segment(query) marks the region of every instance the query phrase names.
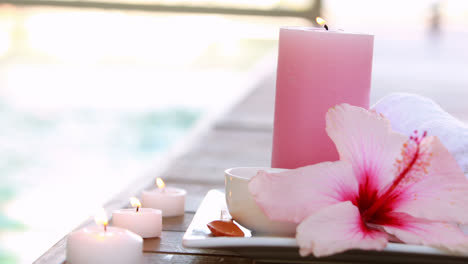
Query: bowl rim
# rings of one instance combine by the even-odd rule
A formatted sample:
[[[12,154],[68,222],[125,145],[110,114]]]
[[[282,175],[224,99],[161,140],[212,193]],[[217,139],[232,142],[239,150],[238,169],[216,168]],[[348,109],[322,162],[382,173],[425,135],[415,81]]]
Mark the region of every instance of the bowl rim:
[[[246,166],[242,166],[244,167],[235,167],[229,168],[224,171],[225,175],[231,177],[245,180],[249,180],[254,176],[248,177],[246,177],[235,174],[232,173],[233,170],[251,169],[264,170],[269,171],[273,173],[284,172],[282,171],[286,171],[289,169],[277,168],[267,167],[261,166],[263,167],[250,166],[252,167]]]

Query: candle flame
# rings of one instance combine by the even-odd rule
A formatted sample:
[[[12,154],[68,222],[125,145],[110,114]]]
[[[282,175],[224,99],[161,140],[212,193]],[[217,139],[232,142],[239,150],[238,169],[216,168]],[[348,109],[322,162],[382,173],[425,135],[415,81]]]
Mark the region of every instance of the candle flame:
[[[130,197],[130,202],[132,207],[134,208],[137,207],[135,208],[140,208],[141,206],[141,202],[135,197]]]
[[[159,189],[162,190],[164,189],[165,185],[164,181],[160,178],[159,177],[156,179],[156,183]]]
[[[103,225],[105,228],[108,224],[108,219],[107,214],[104,208],[101,208],[98,213],[94,216],[94,221],[95,219],[96,224],[101,225]]]
[[[323,25],[327,23],[324,19],[320,17],[316,17],[316,22],[320,25],[322,26]]]

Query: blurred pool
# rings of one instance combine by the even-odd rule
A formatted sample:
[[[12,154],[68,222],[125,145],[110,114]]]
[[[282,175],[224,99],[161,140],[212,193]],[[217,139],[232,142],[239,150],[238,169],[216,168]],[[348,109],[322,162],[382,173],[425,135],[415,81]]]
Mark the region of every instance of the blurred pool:
[[[55,231],[63,229],[62,236],[70,227],[70,223],[78,223],[89,213],[89,209],[94,207],[92,203],[101,204],[114,192],[121,190],[125,185],[149,170],[158,156],[186,134],[200,116],[200,110],[176,108],[143,112],[87,109],[66,110],[58,112],[43,112],[18,110],[4,103],[0,107],[0,207],[0,230],[2,235],[0,242],[0,263],[15,263],[19,261],[15,255],[16,243],[22,243],[25,249],[32,242],[40,242],[33,237],[45,239],[44,236],[52,236],[55,232],[50,232],[50,224],[55,221],[49,217],[59,217],[63,225],[54,227]],[[75,197],[77,188],[82,188],[82,195],[87,197]],[[56,209],[64,212],[57,215]],[[100,181],[109,181],[102,185]]]
[[[282,25],[306,25],[305,21],[292,18],[264,18],[141,12],[114,10],[33,7],[0,5],[0,263],[31,263],[74,228],[80,224],[98,208],[136,179],[158,168],[158,161],[175,143],[183,138],[200,118],[225,107],[262,76],[255,71],[258,62],[276,50],[278,27]]]

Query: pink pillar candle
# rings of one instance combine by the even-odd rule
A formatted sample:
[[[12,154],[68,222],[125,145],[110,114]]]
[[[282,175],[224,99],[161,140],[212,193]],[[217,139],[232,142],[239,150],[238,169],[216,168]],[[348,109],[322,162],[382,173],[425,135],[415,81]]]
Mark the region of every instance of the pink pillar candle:
[[[333,161],[338,159],[338,154],[334,145],[326,133],[325,128],[325,115],[328,109],[338,104],[344,103],[369,108],[369,103],[374,39],[372,35],[347,33],[342,31],[330,31],[320,28],[287,27],[280,30],[275,109],[272,155],[272,168],[295,168],[326,161]]]

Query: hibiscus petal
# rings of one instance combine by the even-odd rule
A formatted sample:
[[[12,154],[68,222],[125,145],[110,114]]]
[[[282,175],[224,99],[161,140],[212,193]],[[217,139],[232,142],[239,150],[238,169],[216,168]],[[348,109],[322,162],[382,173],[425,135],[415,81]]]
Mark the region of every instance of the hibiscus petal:
[[[384,230],[390,234],[393,235],[403,242],[409,244],[416,244],[440,248],[454,252],[463,253],[468,253],[468,236],[464,234],[458,226],[454,224],[442,222],[436,222],[418,218],[415,218],[402,213],[395,213],[394,216],[398,218],[403,224],[395,226],[383,226]]]
[[[326,206],[355,198],[357,195],[358,186],[353,173],[352,167],[349,163],[341,161],[335,162],[325,162],[300,168],[279,173],[268,173],[264,171],[259,171],[257,175],[252,178],[249,183],[249,191],[253,196],[257,203],[271,220],[292,222],[299,223],[306,217],[318,210]]]
[[[451,221],[461,223],[468,223],[468,181],[465,177],[463,172],[454,158],[437,137],[427,137],[421,143],[421,147],[422,151],[426,152],[421,159],[426,159],[417,161],[421,164],[426,164],[423,169],[416,167],[411,169],[405,178],[394,210],[407,213],[413,216],[438,221],[442,221],[446,222]]]
[[[300,255],[306,256],[312,253],[317,257],[326,256],[352,249],[381,250],[386,247],[387,241],[387,235],[383,232],[375,229],[371,229],[364,224],[360,215],[358,208],[348,201],[329,206],[306,218],[297,228],[296,240],[300,248]]]
[[[400,154],[403,145],[406,141],[407,137],[399,133],[392,131],[390,123],[387,119],[378,113],[361,108],[345,104],[342,104],[330,109],[327,113],[326,118],[327,125],[326,128],[328,134],[335,144],[340,156],[340,160],[348,161],[352,164],[361,187],[366,189],[366,192],[372,192],[381,190],[386,186],[393,181],[397,173],[395,163]]]

